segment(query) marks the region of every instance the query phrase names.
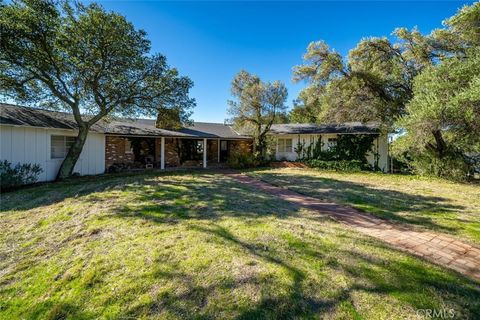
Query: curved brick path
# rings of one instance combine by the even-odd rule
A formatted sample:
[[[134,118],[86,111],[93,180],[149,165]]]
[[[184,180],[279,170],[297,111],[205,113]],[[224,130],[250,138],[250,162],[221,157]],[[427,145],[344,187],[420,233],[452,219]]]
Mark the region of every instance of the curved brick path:
[[[446,235],[427,231],[415,231],[407,227],[388,222],[362,213],[352,208],[344,207],[334,203],[326,203],[312,197],[306,196],[284,188],[278,187],[242,174],[229,173],[228,176],[240,182],[257,188],[272,195],[322,214],[326,214],[339,221],[348,225],[361,232],[386,242],[395,247],[426,259],[432,262],[454,270],[476,280],[480,280],[480,249],[454,239]]]

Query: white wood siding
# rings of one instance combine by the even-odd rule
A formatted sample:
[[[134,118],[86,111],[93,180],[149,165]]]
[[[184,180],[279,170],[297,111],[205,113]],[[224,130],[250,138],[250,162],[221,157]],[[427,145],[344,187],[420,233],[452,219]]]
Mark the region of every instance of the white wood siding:
[[[276,150],[276,160],[284,160],[293,161],[297,160],[298,154],[294,151],[299,141],[305,141],[305,148],[311,143],[314,145],[318,139],[320,135],[323,142],[322,150],[328,149],[328,138],[336,138],[338,134],[325,134],[319,135],[305,134],[297,134],[295,135],[275,135],[276,141],[279,139],[292,139],[292,148],[291,152],[279,152],[277,143]],[[374,158],[375,151],[378,144],[379,161],[378,165],[382,171],[387,172],[388,170],[388,140],[387,135],[381,135],[376,139],[374,141],[374,146],[372,151],[367,156],[367,160],[369,164],[373,166],[375,162],[375,156]]]
[[[21,163],[37,163],[42,167],[43,171],[39,177],[39,181],[49,181],[54,180],[61,164],[64,159],[51,159],[50,149],[51,135],[75,136],[77,134],[72,130],[64,130],[27,127],[21,127],[2,125],[0,127],[0,160],[9,160],[12,164]],[[83,175],[91,175],[104,173],[105,169],[105,135],[96,133],[89,133],[85,144],[79,159],[73,171]]]

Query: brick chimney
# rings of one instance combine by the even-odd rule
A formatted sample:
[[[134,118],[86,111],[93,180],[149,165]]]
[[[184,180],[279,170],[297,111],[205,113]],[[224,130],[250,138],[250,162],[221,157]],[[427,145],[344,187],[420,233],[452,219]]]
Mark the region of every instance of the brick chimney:
[[[177,109],[159,108],[155,126],[160,129],[173,130],[177,130],[181,129],[182,125],[181,123],[179,110]]]

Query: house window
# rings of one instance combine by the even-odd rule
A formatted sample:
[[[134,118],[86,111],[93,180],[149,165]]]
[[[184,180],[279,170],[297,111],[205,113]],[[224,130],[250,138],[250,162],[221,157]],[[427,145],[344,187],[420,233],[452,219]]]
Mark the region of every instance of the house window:
[[[70,148],[75,141],[75,137],[69,136],[64,136],[52,135],[51,138],[51,159],[60,159],[65,158]]]
[[[203,152],[204,147],[203,142],[204,141],[198,140],[197,141],[196,147],[197,153],[198,154],[202,154]]]
[[[133,152],[131,141],[130,139],[126,138],[125,141],[125,154],[132,154]]]
[[[227,149],[227,141],[223,140],[222,142],[221,140],[221,149],[222,151],[226,151]]]
[[[292,152],[292,139],[278,139],[278,152]]]
[[[335,147],[337,144],[337,138],[328,138],[328,140],[326,141],[328,141],[327,145],[329,149]]]

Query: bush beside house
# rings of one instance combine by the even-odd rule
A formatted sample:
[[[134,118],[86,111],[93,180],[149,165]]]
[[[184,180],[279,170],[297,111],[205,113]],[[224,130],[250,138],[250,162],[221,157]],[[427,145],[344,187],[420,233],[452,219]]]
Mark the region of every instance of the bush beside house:
[[[5,160],[0,162],[0,191],[6,191],[10,190],[15,189],[23,185],[33,184],[33,183],[37,182],[39,174],[43,171],[39,164],[29,164],[25,163],[23,164],[17,163],[14,167],[9,161]]]
[[[375,135],[338,135],[337,141],[336,145],[326,150],[323,148],[323,144],[319,138],[316,143],[306,146],[300,140],[295,148],[299,160],[310,167],[327,170],[344,171],[379,170],[378,165],[378,160],[376,160],[373,166],[367,163],[367,155],[372,149],[374,141],[376,137]],[[378,154],[374,157],[378,159]]]

